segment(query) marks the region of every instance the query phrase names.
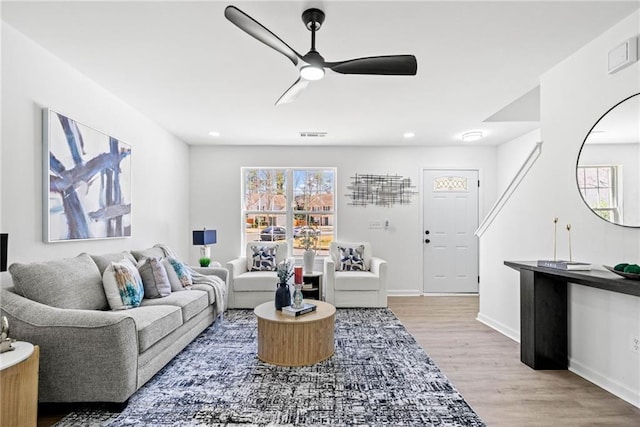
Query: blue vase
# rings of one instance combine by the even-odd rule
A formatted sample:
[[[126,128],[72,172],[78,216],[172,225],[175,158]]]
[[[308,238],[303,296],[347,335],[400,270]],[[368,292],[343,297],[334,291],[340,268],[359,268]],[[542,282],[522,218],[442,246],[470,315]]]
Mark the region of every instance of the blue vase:
[[[280,283],[276,291],[275,298],[275,306],[276,310],[280,310],[284,307],[291,305],[291,295],[288,287],[286,283]]]

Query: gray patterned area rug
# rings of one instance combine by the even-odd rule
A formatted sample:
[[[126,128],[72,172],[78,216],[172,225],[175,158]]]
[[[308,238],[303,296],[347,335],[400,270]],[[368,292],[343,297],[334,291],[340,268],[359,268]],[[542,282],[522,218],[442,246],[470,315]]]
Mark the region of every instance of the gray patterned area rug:
[[[257,323],[252,310],[229,310],[223,321],[217,321],[197,338],[133,396],[123,413],[115,414],[92,408],[71,413],[56,426],[230,426],[239,425],[262,426],[307,426],[320,425],[345,426],[485,426],[483,422],[389,309],[337,309],[335,331],[336,352],[330,359],[312,366],[298,368],[276,367],[257,360]]]

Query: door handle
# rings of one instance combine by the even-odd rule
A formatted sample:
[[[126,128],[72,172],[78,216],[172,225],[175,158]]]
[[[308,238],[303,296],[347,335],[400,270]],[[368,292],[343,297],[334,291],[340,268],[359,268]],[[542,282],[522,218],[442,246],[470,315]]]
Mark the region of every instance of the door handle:
[[[426,244],[430,243],[430,239],[425,239],[425,243],[428,243]]]

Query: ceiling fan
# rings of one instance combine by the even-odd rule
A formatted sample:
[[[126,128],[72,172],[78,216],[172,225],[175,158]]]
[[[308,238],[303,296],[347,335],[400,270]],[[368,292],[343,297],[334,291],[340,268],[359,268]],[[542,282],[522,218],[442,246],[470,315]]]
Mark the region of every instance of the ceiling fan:
[[[315,8],[305,10],[302,15],[302,20],[311,33],[311,49],[304,56],[298,53],[277,36],[250,16],[234,6],[227,6],[225,10],[225,17],[239,28],[263,43],[284,55],[299,69],[299,76],[297,80],[275,103],[277,105],[294,101],[297,97],[308,85],[310,81],[319,80],[324,76],[326,68],[341,74],[390,75],[417,75],[417,62],[414,55],[394,55],[365,57],[336,62],[327,62],[315,47],[315,34],[321,27],[325,18],[324,12]]]

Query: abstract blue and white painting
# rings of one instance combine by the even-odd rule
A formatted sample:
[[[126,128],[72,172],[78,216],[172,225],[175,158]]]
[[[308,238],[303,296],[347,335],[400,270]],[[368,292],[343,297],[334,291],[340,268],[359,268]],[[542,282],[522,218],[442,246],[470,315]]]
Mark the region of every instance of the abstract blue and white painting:
[[[49,242],[131,237],[131,147],[119,140],[80,123],[50,109],[43,109],[44,155],[44,241]]]

